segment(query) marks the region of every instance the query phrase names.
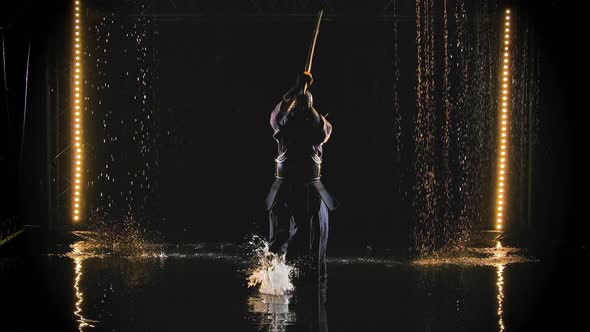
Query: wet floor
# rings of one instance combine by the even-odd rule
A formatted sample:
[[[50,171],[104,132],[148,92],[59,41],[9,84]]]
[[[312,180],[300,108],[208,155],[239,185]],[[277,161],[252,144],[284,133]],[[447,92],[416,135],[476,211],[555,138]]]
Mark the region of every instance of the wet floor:
[[[60,239],[29,250],[26,256],[4,255],[0,259],[0,270],[2,278],[2,328],[14,324],[15,330],[98,331],[422,331],[518,331],[571,326],[582,319],[578,314],[588,305],[577,305],[572,301],[577,297],[587,301],[587,286],[580,284],[586,274],[581,267],[572,268],[571,275],[572,284],[555,284],[555,267],[527,255],[525,250],[498,245],[487,248],[473,248],[460,255],[445,258],[410,261],[364,257],[342,257],[329,259],[327,283],[316,285],[299,285],[292,294],[281,296],[262,295],[247,286],[248,261],[242,252],[217,244],[152,244],[136,250],[114,246],[109,247],[99,246],[83,234],[66,240]],[[560,319],[562,313],[571,313],[570,318]],[[578,294],[570,293],[577,288]]]

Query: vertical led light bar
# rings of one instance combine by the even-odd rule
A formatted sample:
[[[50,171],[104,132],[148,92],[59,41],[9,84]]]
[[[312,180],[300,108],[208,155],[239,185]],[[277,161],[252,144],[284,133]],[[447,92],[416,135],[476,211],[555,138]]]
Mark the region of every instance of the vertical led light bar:
[[[82,52],[81,17],[81,2],[78,0],[74,0],[74,6],[73,29],[74,33],[73,40],[73,88],[72,92],[73,100],[73,106],[72,118],[73,122],[72,131],[73,163],[72,168],[73,179],[71,187],[72,189],[72,216],[75,223],[81,219],[82,209],[82,153],[83,151],[82,138],[83,129],[82,122]]]
[[[508,8],[505,12],[504,21],[503,34],[501,72],[501,90],[499,126],[499,134],[498,175],[496,217],[496,230],[503,230],[506,210],[506,200],[507,192],[506,188],[507,168],[508,127],[508,117],[510,94],[510,42],[511,20],[511,12]]]

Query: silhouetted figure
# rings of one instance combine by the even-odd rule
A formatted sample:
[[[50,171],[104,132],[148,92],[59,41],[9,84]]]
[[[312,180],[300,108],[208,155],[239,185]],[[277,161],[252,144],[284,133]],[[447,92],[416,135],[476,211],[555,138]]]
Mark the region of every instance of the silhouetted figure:
[[[332,131],[331,124],[315,110],[311,93],[305,89],[312,83],[311,73],[303,73],[298,76],[295,87],[289,90],[275,108],[270,117],[270,123],[274,131],[274,137],[278,144],[278,155],[276,159],[275,179],[267,198],[267,206],[270,222],[270,251],[279,255],[285,254],[288,261],[295,264],[305,277],[325,279],[326,275],[326,255],[329,221],[329,212],[337,206],[337,202],[326,190],[321,181],[322,147],[328,140]]]

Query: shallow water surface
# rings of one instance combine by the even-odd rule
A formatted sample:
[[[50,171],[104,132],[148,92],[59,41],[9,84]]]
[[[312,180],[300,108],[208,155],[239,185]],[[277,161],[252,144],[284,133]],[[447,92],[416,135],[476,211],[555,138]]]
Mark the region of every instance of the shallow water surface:
[[[539,317],[533,317],[540,305],[538,301],[547,267],[540,261],[525,256],[520,249],[503,247],[473,248],[458,256],[407,261],[367,257],[339,257],[329,259],[329,277],[326,283],[311,285],[297,285],[293,293],[281,296],[264,295],[247,287],[247,271],[249,262],[239,250],[228,250],[225,245],[185,244],[149,244],[136,249],[106,247],[95,243],[92,239],[79,234],[73,242],[54,243],[26,258],[3,257],[0,264],[5,282],[13,286],[8,289],[9,308],[2,311],[18,323],[19,330],[36,330],[41,327],[65,331],[178,331],[193,330],[236,331],[373,331],[389,330],[410,331],[517,331],[531,328],[531,321],[543,324]]]

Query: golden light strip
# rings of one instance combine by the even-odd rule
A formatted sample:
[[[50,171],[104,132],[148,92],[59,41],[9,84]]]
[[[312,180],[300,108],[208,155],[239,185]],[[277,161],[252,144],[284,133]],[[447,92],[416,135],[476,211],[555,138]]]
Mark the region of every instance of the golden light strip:
[[[503,33],[503,42],[502,61],[501,65],[502,70],[500,110],[499,126],[500,130],[499,140],[498,169],[497,206],[496,204],[496,229],[500,230],[504,227],[505,205],[507,192],[506,187],[507,163],[506,165],[508,141],[508,121],[510,82],[510,64],[509,60],[510,56],[510,47],[511,13],[510,9],[506,9],[505,16]]]
[[[82,156],[83,148],[81,136],[83,132],[82,121],[82,63],[81,58],[82,54],[81,15],[81,4],[79,0],[74,0],[73,35],[73,81],[73,88],[72,92],[73,98],[73,118],[72,134],[73,140],[72,144],[73,150],[73,163],[72,168],[73,172],[72,191],[72,216],[74,221],[79,221],[81,218],[82,196]]]

